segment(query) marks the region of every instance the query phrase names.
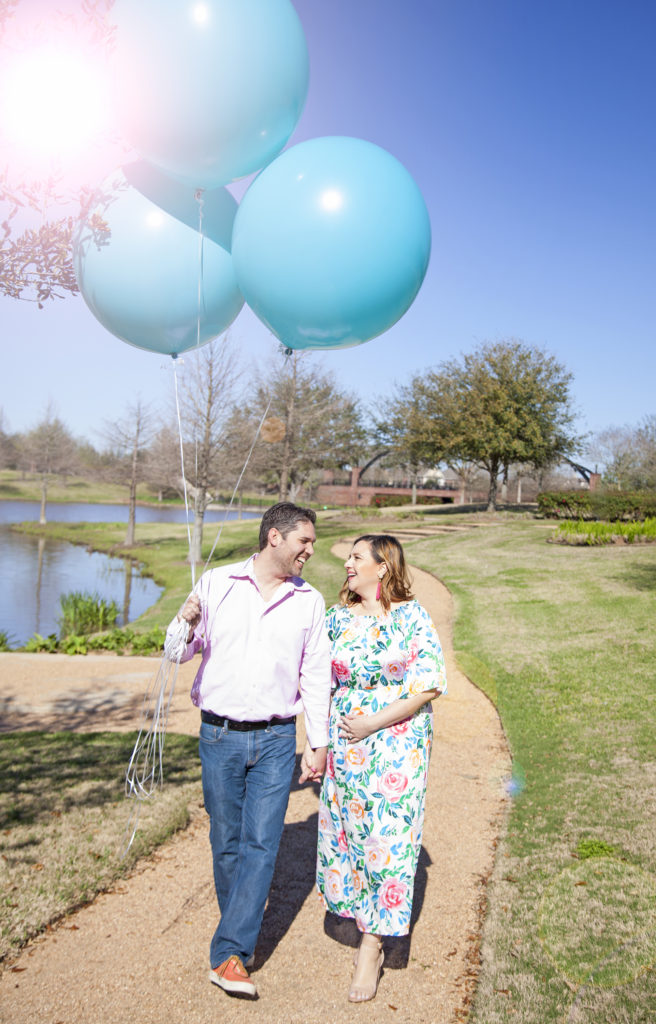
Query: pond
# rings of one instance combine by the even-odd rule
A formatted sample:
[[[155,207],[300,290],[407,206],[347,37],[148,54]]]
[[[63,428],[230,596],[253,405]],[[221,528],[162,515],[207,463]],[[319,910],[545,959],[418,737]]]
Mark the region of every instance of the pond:
[[[40,502],[16,501],[0,501],[0,630],[7,634],[12,648],[21,645],[37,632],[44,636],[58,632],[59,600],[61,594],[73,591],[98,594],[107,600],[115,600],[120,610],[118,625],[124,625],[135,620],[157,601],[163,590],[151,579],[143,576],[131,560],[88,551],[85,547],[58,540],[24,535],[11,530],[8,524],[39,520]],[[48,502],[47,517],[50,522],[128,522],[127,505]],[[186,522],[185,509],[178,506],[137,506],[137,523],[156,522]],[[206,512],[205,523],[220,522],[226,517],[224,509],[211,509]],[[260,518],[261,512],[243,512],[242,519]],[[231,510],[227,519],[239,518],[238,510]]]
[[[48,502],[46,510],[47,520],[51,522],[123,522],[127,524],[128,518],[128,505]],[[185,523],[187,520],[184,508],[179,506],[144,506],[138,505],[136,509],[136,523]],[[0,523],[13,523],[39,520],[40,503],[36,501],[6,501],[0,501]],[[224,509],[207,509],[205,516],[205,523],[221,523],[226,515]],[[259,518],[262,512],[242,511],[241,519]],[[233,508],[227,515],[228,520],[239,519],[239,511]]]
[[[58,632],[59,602],[60,595],[69,591],[96,592],[106,599],[116,601],[120,611],[118,625],[123,625],[137,618],[158,600],[163,590],[152,579],[141,576],[139,569],[131,560],[107,556],[67,542],[25,535],[12,531],[5,525],[0,530],[0,574],[2,581],[0,588],[0,630],[7,633],[12,647],[24,644],[36,631],[44,636]]]

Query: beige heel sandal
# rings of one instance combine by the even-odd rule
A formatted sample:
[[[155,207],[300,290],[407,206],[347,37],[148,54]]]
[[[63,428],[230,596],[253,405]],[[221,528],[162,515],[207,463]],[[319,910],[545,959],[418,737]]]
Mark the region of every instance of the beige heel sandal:
[[[354,972],[348,996],[349,1002],[361,1002],[373,1000],[376,995],[384,960],[383,941],[375,937],[375,943],[361,943],[360,949],[356,950],[354,957]],[[377,959],[372,965],[375,970],[375,977],[373,984],[363,985],[356,981],[356,977],[359,960],[359,954],[363,945],[370,946],[372,951],[377,950]]]

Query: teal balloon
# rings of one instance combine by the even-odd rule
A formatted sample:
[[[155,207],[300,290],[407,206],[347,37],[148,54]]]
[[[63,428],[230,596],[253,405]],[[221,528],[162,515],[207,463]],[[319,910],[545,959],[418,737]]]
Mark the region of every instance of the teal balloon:
[[[293,349],[335,349],[358,345],[380,334],[397,322],[414,301],[425,275],[430,257],[431,233],[428,212],[420,190],[407,170],[390,153],[364,140],[344,137],[327,137],[306,141],[285,151],[254,180],[240,204],[233,231],[233,259],[239,285],[248,305],[283,343]]]
[[[227,189],[220,188],[197,195],[191,188],[169,178],[143,161],[129,164],[106,179],[78,230],[74,246],[74,265],[79,290],[92,313],[105,328],[124,341],[139,348],[174,356],[207,342],[227,329],[242,308],[243,298],[238,287],[231,254],[231,237],[237,205]]]
[[[116,27],[114,49],[116,116],[125,136],[141,155],[181,182],[204,189],[223,185],[261,169],[281,151],[291,135],[303,110],[308,87],[309,61],[306,41],[300,20],[290,0],[117,0],[110,15]]]

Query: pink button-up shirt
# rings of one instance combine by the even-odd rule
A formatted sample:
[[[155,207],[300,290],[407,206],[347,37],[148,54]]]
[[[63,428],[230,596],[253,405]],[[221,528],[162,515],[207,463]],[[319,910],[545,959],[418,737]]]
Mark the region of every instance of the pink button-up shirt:
[[[195,589],[201,604],[201,619],[179,659],[184,663],[202,650],[202,660],[191,690],[192,702],[203,709],[241,722],[295,716],[303,709],[309,742],[314,747],[327,746],[331,674],[329,642],[325,626],[325,604],[320,594],[300,577],[290,577],[280,585],[268,603],[263,598],[253,575],[253,556],[245,562],[217,568],[204,572]],[[175,619],[168,628],[170,637],[178,623]]]

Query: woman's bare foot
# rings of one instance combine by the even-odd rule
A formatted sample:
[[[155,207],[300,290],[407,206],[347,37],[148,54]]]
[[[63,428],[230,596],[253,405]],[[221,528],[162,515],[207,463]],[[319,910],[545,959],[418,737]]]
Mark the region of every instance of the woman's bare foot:
[[[348,999],[352,1002],[359,1002],[372,1000],[376,994],[384,957],[382,939],[372,934],[364,933],[354,963],[355,967],[349,992]]]

